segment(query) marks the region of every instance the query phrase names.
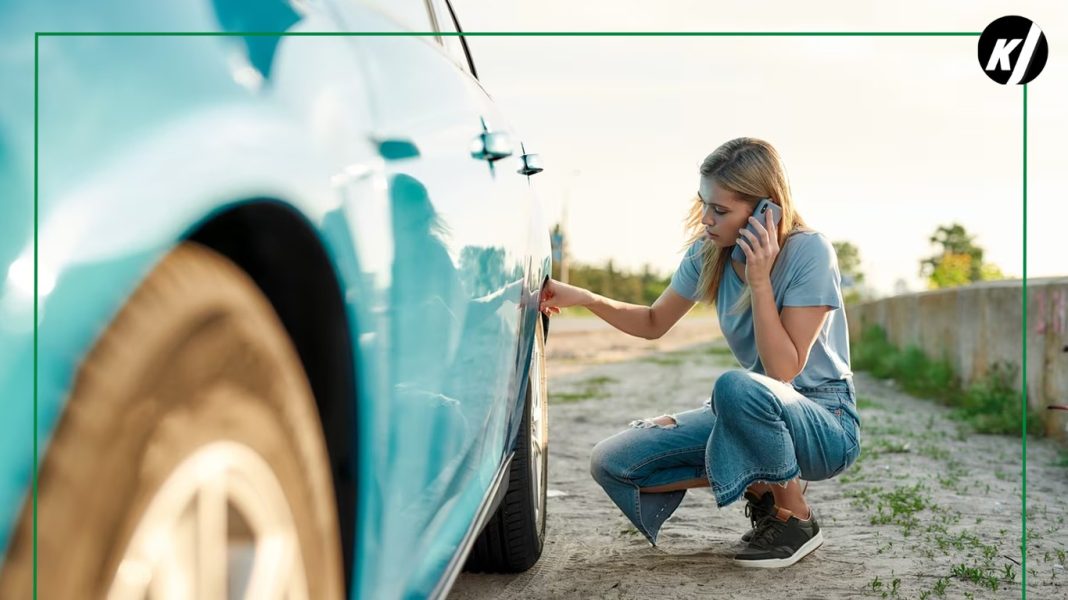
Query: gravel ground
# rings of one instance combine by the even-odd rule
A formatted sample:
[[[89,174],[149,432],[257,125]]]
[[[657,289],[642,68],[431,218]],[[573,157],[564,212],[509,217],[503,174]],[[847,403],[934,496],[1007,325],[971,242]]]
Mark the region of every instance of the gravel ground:
[[[455,600],[494,598],[933,598],[1020,598],[1022,581],[1021,440],[1017,437],[976,434],[937,403],[909,396],[893,385],[858,372],[855,378],[862,420],[862,457],[836,479],[811,483],[806,495],[820,518],[826,540],[822,548],[785,570],[752,570],[735,567],[730,558],[741,547],[739,536],[749,527],[740,501],[719,510],[707,490],[692,490],[662,530],[657,549],[646,542],[589,476],[589,452],[596,442],[625,427],[630,420],[700,407],[720,373],[738,367],[719,335],[713,315],[686,316],[665,338],[654,341],[632,338],[604,325],[599,319],[554,318],[548,344],[550,387],[550,458],[547,539],[544,555],[534,568],[520,575],[462,574],[450,595]],[[1027,439],[1027,598],[1068,598],[1068,526],[1068,468],[1055,441]]]

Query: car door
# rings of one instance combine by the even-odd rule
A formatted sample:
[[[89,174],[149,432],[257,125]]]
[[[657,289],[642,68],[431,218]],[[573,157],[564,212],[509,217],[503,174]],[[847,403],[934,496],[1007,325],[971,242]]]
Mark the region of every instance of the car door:
[[[517,232],[521,243],[517,254],[523,262],[522,267],[513,277],[522,277],[520,307],[519,340],[523,341],[517,353],[513,380],[505,396],[512,401],[504,407],[504,418],[490,421],[495,427],[501,427],[488,435],[488,439],[503,441],[506,445],[515,438],[521,418],[524,399],[525,370],[530,364],[533,332],[538,313],[531,307],[536,306],[545,273],[541,260],[548,255],[548,228],[528,172],[519,168],[527,165],[521,161],[529,150],[502,111],[477,79],[476,64],[463,37],[456,16],[447,0],[429,0],[435,19],[436,30],[446,34],[440,38],[447,54],[469,77],[465,80],[471,83],[472,95],[480,105],[482,117],[493,131],[509,140],[516,160],[502,161],[494,172],[496,194],[510,209],[512,217],[519,225]],[[500,448],[494,444],[487,444],[487,461],[493,452],[500,453]],[[537,165],[540,173],[540,159],[534,158]]]
[[[388,397],[371,399],[373,407],[361,407],[374,422],[361,446],[370,449],[360,464],[373,470],[374,484],[360,524],[374,523],[374,535],[360,536],[377,544],[374,562],[366,571],[388,587],[390,581],[432,574],[458,543],[457,523],[468,524],[478,508],[469,491],[486,489],[499,463],[514,380],[526,236],[524,197],[515,197],[517,152],[509,151],[509,131],[496,138],[476,82],[452,60],[433,36],[354,36],[349,39],[367,75],[374,130],[370,133],[385,162],[394,249],[390,271]],[[334,0],[340,21],[351,31],[430,31],[435,25],[423,0],[391,2],[381,12],[351,0]]]

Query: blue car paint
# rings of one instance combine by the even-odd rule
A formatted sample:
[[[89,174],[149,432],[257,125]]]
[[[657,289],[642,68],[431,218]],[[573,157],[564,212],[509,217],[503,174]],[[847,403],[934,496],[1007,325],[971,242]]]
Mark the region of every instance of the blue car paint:
[[[531,348],[537,292],[549,269],[549,236],[539,206],[511,158],[491,165],[474,160],[460,143],[479,134],[480,124],[463,121],[478,116],[498,131],[508,128],[477,83],[449,62],[428,40],[416,38],[286,37],[267,50],[240,37],[41,37],[40,41],[38,452],[43,458],[79,362],[139,281],[166,252],[211,216],[247,198],[270,198],[291,205],[314,229],[335,266],[351,323],[358,384],[359,495],[353,597],[423,596],[432,589],[460,542],[516,432]],[[0,549],[5,548],[32,476],[33,315],[32,296],[32,38],[25,34],[0,40],[0,76],[20,84],[0,106],[0,183],[10,194],[0,207],[0,387],[7,417],[0,422]],[[233,16],[252,11],[255,2],[202,2],[149,7],[114,0],[89,8],[70,1],[17,6],[4,27],[9,32],[147,30],[216,31],[242,22]],[[309,8],[290,31],[391,30],[396,26],[360,6],[340,2]],[[453,113],[436,115],[396,69],[418,68],[425,89],[451,89]],[[385,160],[379,142],[400,135],[419,150],[415,157]],[[424,111],[422,123],[404,110]]]

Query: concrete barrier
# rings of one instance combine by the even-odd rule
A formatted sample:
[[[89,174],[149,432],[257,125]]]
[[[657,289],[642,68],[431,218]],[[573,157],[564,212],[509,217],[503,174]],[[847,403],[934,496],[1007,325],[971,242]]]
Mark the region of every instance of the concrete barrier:
[[[919,347],[931,358],[948,360],[960,377],[963,386],[983,377],[994,364],[1000,361],[1012,364],[1019,370],[1022,365],[1023,323],[1022,280],[1006,280],[891,297],[846,307],[851,343],[857,343],[863,330],[873,325],[880,325],[886,330],[889,342],[902,349],[911,346]],[[1068,411],[1046,410],[1048,405],[1068,405],[1068,277],[1028,279],[1027,336],[1027,371],[1026,375],[1028,405],[1046,414],[1046,435],[1068,440]],[[1015,386],[1020,390],[1021,384],[1018,376]]]

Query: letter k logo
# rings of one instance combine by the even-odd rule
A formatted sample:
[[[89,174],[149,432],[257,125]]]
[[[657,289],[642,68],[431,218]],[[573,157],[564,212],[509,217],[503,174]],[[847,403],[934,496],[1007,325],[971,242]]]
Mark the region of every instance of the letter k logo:
[[[997,19],[989,24],[981,34],[977,48],[979,65],[990,79],[1000,84],[1025,84],[1031,81],[1043,70],[1048,54],[1048,45],[1044,34],[1037,24],[1024,17],[1011,15]]]
[[[1008,40],[1006,39],[998,39],[989,61],[984,69],[990,71],[996,68],[999,70],[1007,70],[1011,69],[1010,54],[1023,40],[1019,39]]]

